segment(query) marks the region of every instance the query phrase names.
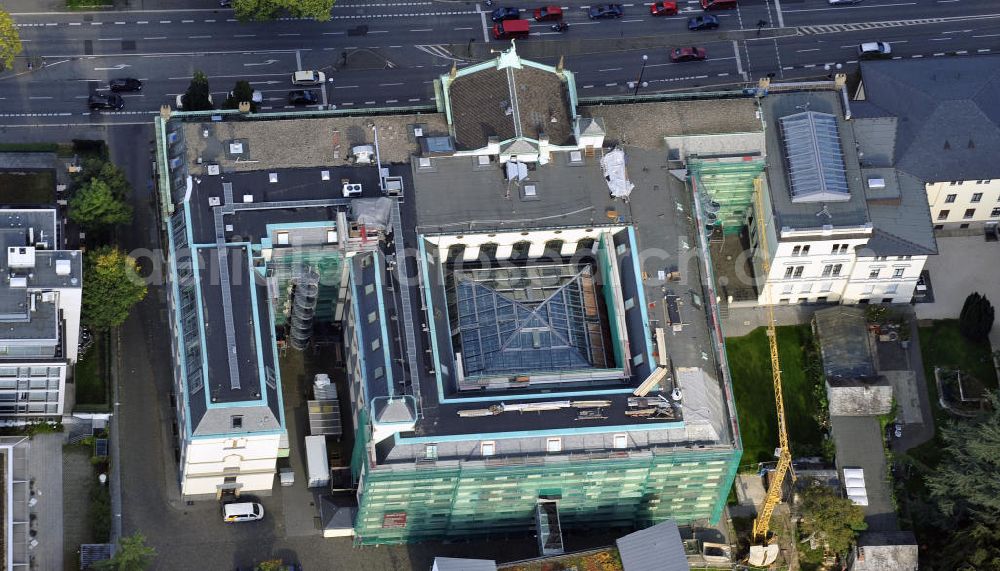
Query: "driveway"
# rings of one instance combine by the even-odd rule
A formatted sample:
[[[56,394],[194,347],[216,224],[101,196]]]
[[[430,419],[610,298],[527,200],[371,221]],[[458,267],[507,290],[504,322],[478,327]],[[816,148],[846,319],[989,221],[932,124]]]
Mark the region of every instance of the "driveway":
[[[915,305],[916,314],[919,319],[957,319],[967,296],[975,290],[985,295],[996,306],[1000,305],[1000,281],[993,270],[1000,262],[1000,242],[986,242],[983,236],[937,237],[938,255],[929,257],[925,267],[929,271],[935,294],[935,301],[931,303],[919,303]],[[1000,327],[995,326],[989,335],[993,348],[1000,348]]]
[[[839,471],[845,468],[863,468],[869,505],[864,507],[865,517],[869,531],[894,531],[899,529],[896,512],[892,503],[887,475],[886,460],[882,444],[883,437],[877,417],[859,417],[831,416],[832,433],[837,449],[836,465]]]

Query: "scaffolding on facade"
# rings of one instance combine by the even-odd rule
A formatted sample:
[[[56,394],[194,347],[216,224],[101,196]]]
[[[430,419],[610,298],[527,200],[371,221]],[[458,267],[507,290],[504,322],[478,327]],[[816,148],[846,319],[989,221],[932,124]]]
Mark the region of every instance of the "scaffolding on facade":
[[[738,234],[745,222],[745,217],[753,202],[754,192],[753,180],[764,170],[765,162],[762,157],[739,157],[735,159],[709,159],[689,158],[687,164],[689,174],[696,182],[695,186],[699,191],[699,197],[705,212],[707,231],[720,227],[725,235]]]

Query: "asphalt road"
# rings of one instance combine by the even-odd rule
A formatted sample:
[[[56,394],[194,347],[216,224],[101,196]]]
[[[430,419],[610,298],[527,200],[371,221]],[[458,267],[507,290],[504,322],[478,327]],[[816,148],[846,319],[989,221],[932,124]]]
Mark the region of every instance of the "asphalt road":
[[[326,72],[330,82],[318,89],[322,104],[344,108],[426,105],[433,102],[433,80],[455,63],[464,65],[508,44],[490,39],[488,15],[480,2],[416,1],[336,4],[330,22],[287,19],[264,23],[238,23],[230,10],[154,11],[14,14],[26,48],[14,71],[0,75],[0,125],[143,123],[185,89],[194,70],[205,70],[218,105],[239,78],[248,80],[265,95],[264,110],[286,109],[291,70],[318,69]],[[825,0],[742,0],[738,10],[717,12],[723,24],[717,31],[688,32],[685,19],[700,12],[694,0],[686,1],[679,16],[655,18],[648,15],[648,3],[625,4],[625,17],[615,20],[589,21],[583,3],[563,3],[570,30],[565,35],[550,31],[546,22],[532,25],[532,36],[519,44],[528,56],[554,65],[561,55],[576,74],[582,97],[629,94],[642,73],[641,93],[742,85],[772,72],[778,80],[817,77],[856,65],[856,44],[876,39],[891,42],[895,57],[966,57],[1000,50],[1000,6],[989,0],[867,0],[855,6],[830,7]],[[105,89],[109,77],[136,76],[145,82],[143,93],[127,94],[125,109],[115,112],[88,112],[86,96]],[[707,61],[673,64],[667,56],[670,47],[692,45],[707,48]],[[505,3],[528,11],[534,4],[517,1]],[[644,70],[642,56],[649,56]]]

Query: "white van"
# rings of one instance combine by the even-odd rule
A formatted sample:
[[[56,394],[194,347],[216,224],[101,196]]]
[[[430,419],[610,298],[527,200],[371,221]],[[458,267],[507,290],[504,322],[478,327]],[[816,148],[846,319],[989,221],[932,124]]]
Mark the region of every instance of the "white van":
[[[292,74],[292,83],[295,85],[308,85],[310,86],[323,84],[326,80],[325,73],[318,71],[297,71]]]
[[[242,502],[238,503],[231,503],[225,505],[223,510],[224,522],[229,523],[235,523],[249,521],[255,521],[263,519],[264,515],[264,510],[261,504],[253,502]]]

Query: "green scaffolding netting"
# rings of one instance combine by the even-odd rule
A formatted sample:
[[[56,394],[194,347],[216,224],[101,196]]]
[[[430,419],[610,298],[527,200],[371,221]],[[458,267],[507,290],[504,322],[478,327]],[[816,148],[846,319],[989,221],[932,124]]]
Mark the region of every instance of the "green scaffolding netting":
[[[749,160],[692,159],[687,162],[688,171],[704,205],[714,202],[718,204],[718,210],[714,213],[725,234],[729,235],[738,233],[744,224],[745,216],[754,199],[754,188],[753,181],[763,170],[766,162],[761,158]]]

